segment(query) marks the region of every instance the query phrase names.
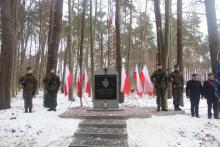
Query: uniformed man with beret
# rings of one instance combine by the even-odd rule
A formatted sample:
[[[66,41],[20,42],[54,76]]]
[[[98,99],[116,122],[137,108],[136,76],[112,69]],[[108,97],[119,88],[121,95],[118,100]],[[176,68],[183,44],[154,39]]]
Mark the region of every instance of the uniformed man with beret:
[[[174,110],[177,111],[181,110],[179,106],[180,106],[180,101],[182,97],[182,94],[184,82],[182,72],[180,72],[179,67],[178,65],[175,65],[175,69],[169,76],[169,80],[172,84],[172,92],[173,100]]]
[[[165,96],[166,95],[166,91],[168,82],[168,77],[166,71],[164,70],[162,65],[161,64],[157,64],[157,70],[153,72],[153,74],[151,76],[151,80],[154,84],[155,90],[156,90],[157,100],[156,99],[157,105],[157,111],[160,111],[161,106],[162,107],[162,111],[168,111],[167,108],[167,100]]]
[[[30,112],[31,114],[33,105],[32,103],[32,100],[34,96],[37,89],[37,81],[35,77],[33,76],[32,69],[33,68],[29,67],[27,69],[27,73],[19,79],[19,83],[23,86],[23,97],[24,101],[25,113]]]

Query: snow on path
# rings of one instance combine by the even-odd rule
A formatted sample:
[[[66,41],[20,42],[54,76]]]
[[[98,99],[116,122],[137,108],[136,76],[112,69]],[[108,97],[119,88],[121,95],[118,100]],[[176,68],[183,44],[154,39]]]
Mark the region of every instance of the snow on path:
[[[149,119],[131,119],[127,120],[128,142],[131,147],[220,147],[220,120],[212,119],[211,120],[207,119],[207,107],[206,100],[202,99],[200,102],[200,118],[191,117],[190,112],[190,104],[188,99],[185,99],[185,107],[182,108],[187,113],[184,115],[158,116],[154,116]],[[148,100],[139,98],[139,103],[142,106],[155,106],[155,98],[148,98]],[[169,108],[172,108],[172,99],[168,99],[168,104]],[[126,102],[127,106],[128,105],[132,104],[131,100]],[[136,102],[132,99],[133,103]]]
[[[12,98],[12,108],[7,110],[0,110],[0,147],[28,147],[30,146],[35,147],[39,147],[43,146],[48,147],[53,147],[60,146],[64,147],[69,145],[72,140],[72,136],[77,128],[78,128],[78,124],[81,120],[71,119],[62,119],[57,116],[68,109],[69,103],[66,98],[61,94],[58,95],[58,106],[56,112],[48,112],[46,108],[43,108],[43,94],[41,91],[37,98],[33,98],[33,113],[24,113],[24,103],[20,92],[16,98]]]
[[[41,92],[33,101],[34,106],[33,113],[24,113],[24,105],[21,93],[19,93],[17,97],[12,99],[12,108],[7,110],[0,110],[0,147],[67,147],[72,140],[72,136],[78,127],[79,119],[62,119],[57,116],[67,110],[70,105],[66,97],[59,93],[58,96],[58,103],[57,112],[48,112],[46,108],[43,108],[43,93]],[[159,116],[153,116],[152,118],[142,119],[131,119],[127,120],[128,141],[130,147],[220,147],[220,120],[207,120],[207,107],[206,100],[201,100],[200,105],[200,114],[201,118],[192,118],[190,115],[190,107],[189,100],[185,98],[185,107],[183,107],[186,113],[185,115]],[[141,98],[137,97],[135,99],[133,94],[132,98],[126,97],[124,106],[154,107],[156,106],[156,101],[155,97],[146,97]],[[77,101],[72,103],[70,107],[79,106],[79,101],[77,98]],[[171,110],[172,108],[172,99],[168,99],[168,105]],[[87,98],[90,108],[92,104],[91,99]],[[86,106],[86,102],[84,98],[84,103]]]

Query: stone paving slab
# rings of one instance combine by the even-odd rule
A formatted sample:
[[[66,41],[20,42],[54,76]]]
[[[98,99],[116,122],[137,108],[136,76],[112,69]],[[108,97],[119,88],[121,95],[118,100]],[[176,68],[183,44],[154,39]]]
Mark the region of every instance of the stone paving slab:
[[[123,138],[113,139],[106,139],[90,137],[78,137],[73,139],[75,140],[68,146],[71,147],[128,147],[128,145],[127,140]]]
[[[59,117],[64,118],[68,118],[87,119],[120,119],[139,118],[148,118],[152,117],[152,115],[161,116],[174,115],[179,114],[183,114],[186,112],[182,111],[176,111],[169,109],[169,111],[163,111],[157,112],[155,107],[124,107],[124,111],[86,111],[89,109],[85,107],[74,107],[67,110],[67,111],[60,115],[59,116]]]
[[[87,120],[83,120],[79,125],[79,127],[90,127],[105,128],[126,128],[126,122],[125,120],[117,119],[85,119]]]
[[[84,128],[80,128],[76,133],[75,131],[74,137],[89,137],[93,136],[91,137],[106,138],[104,139],[108,138],[113,139],[122,138],[127,139],[127,132],[126,128],[97,128],[91,127],[88,127]]]

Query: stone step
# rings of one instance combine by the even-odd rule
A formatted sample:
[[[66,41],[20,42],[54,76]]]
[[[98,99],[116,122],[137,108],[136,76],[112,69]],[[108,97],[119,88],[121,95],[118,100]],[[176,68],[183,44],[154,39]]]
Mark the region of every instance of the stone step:
[[[106,139],[90,137],[76,137],[78,138],[74,138],[73,142],[68,146],[71,147],[128,147],[128,145],[127,140],[123,138],[113,139]]]
[[[84,127],[89,127],[104,128],[125,128],[127,127],[126,122],[126,120],[120,119],[87,119],[83,121],[79,124],[79,127],[83,128]]]
[[[90,127],[86,127],[84,128],[80,128],[76,133],[75,131],[74,137],[93,137],[104,138],[113,139],[122,138],[127,139],[127,132],[126,128],[96,128]]]

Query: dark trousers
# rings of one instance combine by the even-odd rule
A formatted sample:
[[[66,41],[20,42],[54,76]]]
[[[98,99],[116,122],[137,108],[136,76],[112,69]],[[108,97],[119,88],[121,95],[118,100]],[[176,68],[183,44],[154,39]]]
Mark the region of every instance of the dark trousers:
[[[156,93],[157,97],[156,102],[158,107],[161,107],[161,105],[163,109],[166,109],[167,107],[167,100],[165,96],[166,92],[166,88],[164,87],[156,87],[155,90],[156,88]]]
[[[24,90],[26,91],[23,91],[24,105],[25,111],[28,111],[28,108],[30,112],[31,111],[33,106],[32,102],[33,96],[33,91],[32,90],[28,91]]]
[[[212,109],[213,107],[214,114],[214,118],[218,118],[218,114],[219,116],[218,111],[218,102],[217,98],[207,98],[208,110],[208,117],[211,118],[212,116]]]
[[[47,96],[49,103],[49,108],[52,109],[56,109],[57,103],[57,92],[55,91],[49,91],[47,92]]]
[[[182,88],[180,88],[176,87],[178,88],[173,88],[172,91],[173,100],[173,104],[175,108],[179,108],[180,102],[180,100],[182,96]]]
[[[199,106],[200,96],[193,96],[195,97],[190,97],[191,109],[191,115],[194,116],[194,115],[199,116]]]

